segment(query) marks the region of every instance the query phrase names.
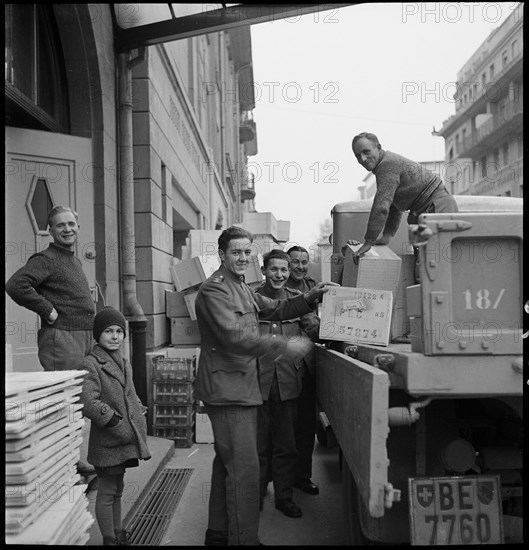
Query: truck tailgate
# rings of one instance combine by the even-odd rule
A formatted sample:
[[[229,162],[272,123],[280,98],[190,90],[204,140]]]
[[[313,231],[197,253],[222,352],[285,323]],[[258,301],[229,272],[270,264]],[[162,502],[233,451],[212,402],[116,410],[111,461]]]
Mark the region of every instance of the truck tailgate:
[[[357,485],[361,498],[373,517],[382,517],[384,513],[384,498],[389,463],[386,450],[386,441],[389,433],[388,416],[389,377],[386,372],[332,350],[316,346],[316,382],[318,399],[331,424],[334,433]]]

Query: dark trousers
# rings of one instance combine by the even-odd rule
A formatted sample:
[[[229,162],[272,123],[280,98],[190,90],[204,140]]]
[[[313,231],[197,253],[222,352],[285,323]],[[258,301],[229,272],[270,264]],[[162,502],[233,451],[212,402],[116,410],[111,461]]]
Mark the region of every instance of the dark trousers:
[[[51,371],[76,370],[83,360],[89,353],[93,343],[91,330],[79,330],[71,331],[55,328],[52,326],[43,326],[39,330],[37,335],[39,360],[44,370]]]
[[[297,413],[297,399],[281,401],[276,377],[274,378],[269,397],[258,409],[258,446],[260,469],[260,494],[263,498],[270,475],[274,485],[275,500],[286,499],[292,499],[293,485],[296,479],[296,469],[298,457],[295,432]]]
[[[209,506],[208,528],[215,531],[228,531],[228,545],[259,545],[258,535],[260,507],[259,503],[259,461],[257,449],[257,406],[218,406],[206,405],[205,409],[211,421],[214,438],[215,457],[213,462]]]
[[[423,213],[454,213],[458,212],[457,204],[453,196],[449,193],[444,185],[439,185],[429,198],[427,203],[422,210],[415,212],[410,211],[407,220],[407,224],[418,224],[418,217]]]
[[[299,457],[296,472],[296,480],[312,478],[312,456],[314,447],[316,427],[316,393],[315,376],[307,370],[302,381],[302,390],[297,402],[297,413],[296,446]]]

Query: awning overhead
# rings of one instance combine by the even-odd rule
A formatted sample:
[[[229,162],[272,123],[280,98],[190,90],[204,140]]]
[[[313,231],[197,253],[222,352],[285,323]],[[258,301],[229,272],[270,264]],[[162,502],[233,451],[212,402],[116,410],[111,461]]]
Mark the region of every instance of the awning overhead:
[[[188,38],[203,34],[231,29],[242,26],[301,16],[316,12],[342,8],[353,4],[208,4],[111,4],[116,27],[115,38],[115,46],[118,51],[128,51],[135,48]]]

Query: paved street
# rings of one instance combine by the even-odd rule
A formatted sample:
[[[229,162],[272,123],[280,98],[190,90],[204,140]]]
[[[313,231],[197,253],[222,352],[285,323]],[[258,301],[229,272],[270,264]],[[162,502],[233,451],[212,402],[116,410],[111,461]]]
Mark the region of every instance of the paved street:
[[[313,468],[313,480],[320,486],[320,495],[311,496],[294,489],[294,500],[303,510],[303,517],[296,519],[288,518],[274,508],[273,485],[269,484],[269,495],[266,499],[264,509],[261,513],[260,538],[265,545],[344,545],[342,522],[342,515],[340,473],[338,466],[338,452],[336,448],[329,450],[316,443]],[[193,468],[194,472],[181,499],[173,519],[162,540],[161,545],[173,546],[203,545],[207,524],[208,492],[213,454],[213,444],[195,444],[191,449],[177,449],[173,458],[168,462],[167,467],[174,468]]]

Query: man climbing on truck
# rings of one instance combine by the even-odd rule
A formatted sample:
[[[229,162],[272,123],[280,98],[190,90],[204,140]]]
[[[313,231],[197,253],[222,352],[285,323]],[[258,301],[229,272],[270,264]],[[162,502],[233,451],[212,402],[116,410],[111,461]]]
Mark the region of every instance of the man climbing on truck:
[[[376,177],[376,192],[370,213],[363,245],[355,253],[353,257],[356,264],[360,256],[364,254],[374,245],[387,245],[399,228],[403,212],[409,209],[408,224],[416,224],[421,213],[458,212],[457,205],[454,198],[448,191],[440,178],[419,163],[382,148],[377,136],[371,133],[364,132],[355,136],[352,141],[352,148],[357,161],[367,170],[372,172]]]

